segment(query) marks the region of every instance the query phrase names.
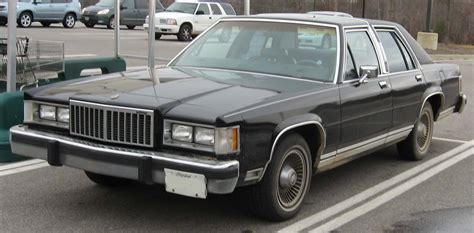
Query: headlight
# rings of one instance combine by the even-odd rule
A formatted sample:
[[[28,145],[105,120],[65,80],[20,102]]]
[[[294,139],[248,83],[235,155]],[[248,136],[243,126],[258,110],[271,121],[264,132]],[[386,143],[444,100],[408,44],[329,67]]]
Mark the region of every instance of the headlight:
[[[166,24],[171,25],[177,25],[177,23],[176,19],[167,19],[166,22]]]
[[[108,14],[110,10],[109,9],[105,9],[100,11],[97,13],[99,15]]]
[[[83,13],[85,12],[86,8],[84,8],[81,10],[81,14],[85,14]]]
[[[40,105],[39,114],[39,118],[42,119],[47,120],[56,121],[56,107],[52,106],[44,105]]]
[[[70,113],[69,114],[69,109],[67,108],[62,108],[58,107],[57,110],[57,119],[59,122],[68,123],[69,123]]]
[[[149,22],[149,16],[147,16],[145,20],[145,23],[148,24]]]
[[[209,126],[205,125],[175,121],[171,120],[164,120],[163,144],[166,145],[180,147],[215,153],[221,155],[238,153],[240,150],[240,130],[239,126],[220,128],[216,128],[210,125]]]
[[[173,124],[172,127],[172,139],[175,140],[186,142],[192,142],[193,138],[193,128],[192,126],[188,126],[177,124]]]
[[[195,143],[207,145],[214,145],[215,139],[215,131],[212,129],[204,128],[200,127],[196,127],[195,129],[194,140]]]

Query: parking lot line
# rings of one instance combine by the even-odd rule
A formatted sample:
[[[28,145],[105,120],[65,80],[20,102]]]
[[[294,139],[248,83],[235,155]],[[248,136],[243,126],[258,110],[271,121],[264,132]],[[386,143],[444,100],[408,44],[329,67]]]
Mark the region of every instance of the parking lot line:
[[[451,158],[434,167],[429,169],[422,173],[399,185],[379,196],[368,202],[367,202],[360,206],[339,216],[324,224],[314,229],[309,231],[311,233],[330,232],[359,217],[364,215],[382,205],[406,192],[412,188],[418,185],[432,177],[440,173],[450,167],[474,154],[474,149],[471,148],[466,151]]]
[[[461,143],[465,143],[469,141],[460,140],[456,139],[443,138],[437,137],[433,137],[433,140],[444,141],[448,142]]]
[[[26,166],[33,165],[35,164],[44,162],[44,160],[36,159],[30,159],[32,160],[27,160],[25,161],[12,163],[1,166],[0,167],[0,171],[3,171],[17,168]]]
[[[316,224],[332,217],[364,201],[381,193],[389,188],[418,174],[434,166],[439,163],[467,150],[472,147],[473,142],[467,142],[447,152],[414,167],[402,173],[372,187],[341,202],[324,210],[307,217],[279,230],[278,232],[298,232],[315,225]]]
[[[48,166],[50,165],[46,162],[40,162],[42,163],[31,164],[33,165],[24,166],[12,169],[1,171],[0,172],[0,177],[23,172],[37,169]]]

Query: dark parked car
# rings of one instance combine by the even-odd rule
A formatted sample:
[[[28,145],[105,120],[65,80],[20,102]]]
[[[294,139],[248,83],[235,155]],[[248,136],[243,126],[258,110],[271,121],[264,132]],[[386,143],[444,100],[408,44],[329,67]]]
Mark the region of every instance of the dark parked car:
[[[97,4],[87,7],[82,10],[82,14],[81,21],[85,26],[91,28],[97,25],[106,25],[110,29],[115,28],[115,21],[114,0],[100,0]],[[137,26],[142,26],[144,23],[149,11],[149,0],[121,0],[120,10],[120,25],[126,25],[128,29],[133,29]],[[156,0],[156,11],[160,12],[164,10],[163,6],[159,0]]]
[[[467,101],[462,91],[459,66],[451,64],[435,64],[403,27],[389,22],[329,16],[312,17],[302,14],[277,14],[223,19],[192,43],[164,68],[157,69],[157,77],[150,78],[148,71],[128,72],[54,84],[25,92],[25,123],[11,128],[11,146],[15,154],[47,160],[53,166],[68,166],[84,170],[91,180],[101,185],[115,185],[134,180],[147,184],[164,184],[168,192],[204,199],[209,193],[220,194],[232,193],[237,187],[249,186],[245,190],[254,213],[271,220],[283,220],[293,217],[299,210],[311,184],[312,175],[345,163],[360,156],[388,146],[396,144],[402,157],[411,160],[420,160],[428,154],[433,133],[434,122],[452,113],[461,113]],[[301,45],[298,36],[303,33],[312,35],[325,34],[336,37],[334,48]],[[225,40],[219,39],[223,34],[227,35]]]

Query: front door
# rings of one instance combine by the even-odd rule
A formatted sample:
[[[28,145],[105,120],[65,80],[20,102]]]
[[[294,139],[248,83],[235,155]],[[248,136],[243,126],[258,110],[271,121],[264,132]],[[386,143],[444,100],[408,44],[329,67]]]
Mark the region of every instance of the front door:
[[[212,23],[213,22],[211,12],[207,3],[200,3],[196,11],[195,16],[193,32],[193,34],[198,34],[202,32],[208,28]]]
[[[376,66],[380,68],[380,63],[372,41],[366,29],[359,29],[346,32],[347,43],[346,50],[345,72],[343,82],[339,85],[341,102],[341,137],[336,160],[341,160],[361,152],[377,146],[383,145],[388,132],[392,124],[392,102],[390,81],[388,77],[380,75],[378,77],[369,79],[364,83],[357,83],[360,77],[359,70],[361,66]]]
[[[34,9],[35,7],[35,13],[33,16],[35,20],[50,19],[47,17],[49,17],[54,14],[54,11],[53,6],[51,2],[51,0],[37,0]]]
[[[135,7],[135,0],[123,0],[122,2],[121,0],[120,24],[123,25],[136,25],[137,11]],[[144,1],[142,0],[137,0],[137,2],[140,1]]]

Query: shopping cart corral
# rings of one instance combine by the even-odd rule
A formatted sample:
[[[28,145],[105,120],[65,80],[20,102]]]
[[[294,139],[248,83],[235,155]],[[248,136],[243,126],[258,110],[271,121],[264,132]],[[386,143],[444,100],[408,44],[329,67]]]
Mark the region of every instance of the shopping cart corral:
[[[23,87],[28,85],[37,84],[39,80],[57,77],[57,73],[64,71],[65,64],[64,57],[64,42],[44,41],[33,41],[26,37],[18,37],[16,43],[16,78],[17,86],[21,86]],[[7,78],[7,62],[8,58],[7,53],[7,38],[0,38],[0,54],[1,58],[0,69],[0,82],[6,82]]]

